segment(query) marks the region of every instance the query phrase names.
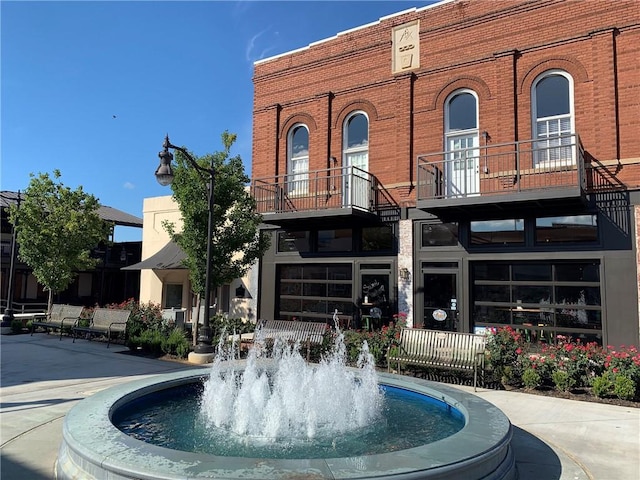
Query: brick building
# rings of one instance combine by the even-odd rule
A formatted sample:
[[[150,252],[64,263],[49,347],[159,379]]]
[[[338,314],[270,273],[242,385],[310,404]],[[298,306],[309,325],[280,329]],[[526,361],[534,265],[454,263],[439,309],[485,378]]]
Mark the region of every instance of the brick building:
[[[412,326],[468,332],[508,324],[522,330],[532,341],[552,341],[558,334],[606,344],[639,344],[638,230],[640,210],[640,3],[634,0],[588,2],[555,0],[485,2],[473,1],[444,1],[393,15],[284,54],[254,63],[253,193],[273,241],[261,263],[259,318],[330,319],[335,311],[352,326],[385,324],[399,311],[406,312]]]

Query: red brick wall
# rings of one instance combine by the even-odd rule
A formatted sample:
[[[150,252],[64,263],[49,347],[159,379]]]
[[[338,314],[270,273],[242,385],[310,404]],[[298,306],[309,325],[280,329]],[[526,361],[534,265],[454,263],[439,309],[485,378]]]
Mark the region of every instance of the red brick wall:
[[[366,110],[370,120],[369,168],[402,204],[411,204],[416,199],[409,186],[415,181],[416,155],[443,150],[443,108],[447,95],[459,88],[471,88],[479,97],[480,131],[488,131],[492,143],[531,139],[531,86],[537,75],[549,69],[564,69],[573,76],[577,132],[594,165],[604,163],[609,180],[636,188],[640,183],[640,125],[640,3],[636,0],[563,1],[557,0],[491,2],[482,0],[466,0],[448,3],[386,19],[378,24],[355,30],[293,53],[259,63],[255,66],[254,85],[253,179],[286,172],[286,137],[288,128],[298,120],[307,123],[310,131],[310,170],[327,168],[330,155],[342,159],[342,120],[354,109]],[[391,74],[392,27],[420,19],[420,68],[409,73]],[[623,168],[610,168],[619,159]]]

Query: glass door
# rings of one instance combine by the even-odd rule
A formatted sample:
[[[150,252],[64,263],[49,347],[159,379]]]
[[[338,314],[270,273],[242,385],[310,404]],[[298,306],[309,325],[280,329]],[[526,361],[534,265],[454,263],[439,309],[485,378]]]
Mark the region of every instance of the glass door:
[[[423,309],[423,328],[435,330],[450,331],[458,331],[459,325],[458,297],[457,290],[457,273],[433,272],[423,272],[423,284],[424,288]]]
[[[447,197],[470,196],[479,194],[479,161],[478,136],[474,134],[470,135],[457,135],[448,137],[448,158],[447,164],[448,168],[447,177]]]
[[[345,155],[346,164],[344,171],[343,187],[344,191],[343,204],[346,207],[355,207],[367,210],[370,208],[369,203],[371,196],[370,192],[371,188],[371,182],[368,173],[368,152],[349,154]]]
[[[360,315],[360,324],[356,328],[361,328],[365,330],[378,330],[389,323],[392,319],[391,294],[389,289],[393,288],[391,282],[390,265],[361,265],[360,270],[360,281],[361,289],[358,304]]]

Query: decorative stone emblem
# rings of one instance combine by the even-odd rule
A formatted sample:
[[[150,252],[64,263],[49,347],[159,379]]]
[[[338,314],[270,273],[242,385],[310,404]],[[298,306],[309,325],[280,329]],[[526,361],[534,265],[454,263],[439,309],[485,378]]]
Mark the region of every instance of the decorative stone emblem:
[[[417,20],[412,22],[395,27],[392,33],[392,73],[399,73],[420,67],[419,21]]]

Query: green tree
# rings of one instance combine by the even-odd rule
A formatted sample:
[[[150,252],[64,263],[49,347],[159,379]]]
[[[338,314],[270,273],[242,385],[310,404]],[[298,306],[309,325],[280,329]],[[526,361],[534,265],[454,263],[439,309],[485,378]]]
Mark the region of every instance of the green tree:
[[[59,180],[61,176],[59,170],[54,170],[52,178],[48,173],[36,175],[30,174],[31,179],[28,187],[22,194],[20,206],[12,205],[9,209],[9,221],[15,226],[20,259],[32,268],[34,276],[48,293],[48,310],[51,310],[54,294],[64,290],[71,283],[77,272],[94,268],[98,260],[90,257],[91,249],[107,238],[109,226],[96,214],[100,204],[94,196],[84,192],[81,186],[73,191]]]
[[[250,180],[245,173],[240,155],[230,157],[230,150],[237,136],[226,131],[221,135],[224,150],[200,157],[190,154],[202,169],[210,170],[212,166],[215,173],[211,278],[211,285],[213,289],[243,276],[254,262],[260,258],[269,245],[268,236],[259,233],[258,227],[263,218],[257,213],[255,200],[246,188]],[[164,226],[171,237],[186,253],[185,266],[189,269],[192,288],[197,297],[198,308],[205,292],[209,196],[208,198],[209,176],[193,167],[184,154],[176,150],[172,187],[173,197],[178,204],[182,219],[182,230],[177,232],[175,224],[164,221]]]

